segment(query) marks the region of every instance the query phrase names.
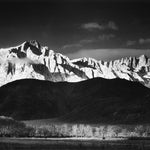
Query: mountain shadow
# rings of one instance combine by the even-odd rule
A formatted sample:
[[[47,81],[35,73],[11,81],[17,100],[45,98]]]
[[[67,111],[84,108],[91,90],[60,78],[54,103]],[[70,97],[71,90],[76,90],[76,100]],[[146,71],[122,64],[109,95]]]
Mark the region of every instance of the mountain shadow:
[[[84,81],[75,83],[61,82],[54,82],[29,79],[20,80],[12,82],[0,87],[0,114],[6,116],[13,117],[14,119],[21,120],[49,119],[56,119],[62,122],[71,122],[94,123],[103,123],[122,124],[126,123],[130,124],[139,123],[150,123],[150,90],[141,84],[137,82],[131,82],[126,80],[120,79],[111,79],[111,80],[100,78],[96,78]]]

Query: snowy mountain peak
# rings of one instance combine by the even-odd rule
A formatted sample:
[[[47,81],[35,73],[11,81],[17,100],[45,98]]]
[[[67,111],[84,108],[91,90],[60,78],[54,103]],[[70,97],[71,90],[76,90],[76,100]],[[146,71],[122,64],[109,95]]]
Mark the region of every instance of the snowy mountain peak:
[[[148,57],[145,55],[141,55],[139,58],[139,62],[142,64],[146,64],[148,60]]]
[[[22,46],[23,49],[28,49],[28,47],[36,47],[38,49],[42,48],[41,47],[40,43],[36,40],[29,40],[31,41],[26,41],[19,46]]]
[[[143,54],[144,55],[139,56],[139,59],[147,59],[148,57],[147,56]]]
[[[0,49],[0,85],[3,85],[7,83],[15,80],[27,78],[31,78],[43,80],[58,81],[70,81],[74,82],[84,80],[88,78],[85,73],[81,70],[80,70],[78,66],[72,63],[68,57],[63,55],[59,53],[56,53],[52,50],[45,46],[40,46],[40,44],[36,41],[27,41],[16,47],[12,47],[5,49]]]
[[[147,86],[149,86],[150,78],[150,60],[147,56],[143,55],[142,55],[138,57],[129,57],[123,58],[116,60],[110,61],[108,62],[100,60],[101,61],[97,61],[93,59],[87,59],[83,58],[72,60],[73,63],[79,66],[81,67],[79,68],[92,68],[93,73],[94,72],[92,77],[101,77],[109,79],[116,78],[120,78],[133,81],[138,81]]]
[[[32,40],[28,42],[30,43],[29,44],[36,47],[36,48],[40,49],[41,47],[38,41],[36,40]]]
[[[15,47],[11,47],[6,49],[0,49],[0,85],[3,85],[9,82],[20,79],[29,78],[54,81],[54,82],[61,81],[75,82],[92,78],[99,77],[110,79],[116,78],[120,78],[132,81],[137,81],[147,86],[150,86],[150,60],[147,56],[143,55],[136,57],[123,58],[116,60],[108,61],[108,62],[100,60],[98,61],[92,58],[85,58],[87,57],[70,60],[68,57],[49,49],[47,46],[41,46],[37,40],[33,40],[31,41],[27,41]]]

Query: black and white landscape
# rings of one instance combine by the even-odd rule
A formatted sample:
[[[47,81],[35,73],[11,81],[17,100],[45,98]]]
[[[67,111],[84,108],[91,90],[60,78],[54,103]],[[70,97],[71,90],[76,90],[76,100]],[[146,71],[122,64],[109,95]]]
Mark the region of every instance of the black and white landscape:
[[[63,120],[78,122],[79,121],[84,122],[99,123],[103,122],[112,123],[131,123],[142,122],[149,123],[149,102],[150,90],[146,87],[149,83],[150,65],[150,59],[143,55],[137,58],[135,57],[125,58],[108,62],[100,61],[90,58],[82,58],[71,60],[67,57],[61,54],[48,49],[48,47],[42,47],[37,41],[29,41],[31,42],[26,42],[16,47],[5,49],[1,49],[1,64],[0,68],[1,84],[0,93],[1,105],[0,109],[1,115],[12,117],[18,120],[31,120],[40,119],[57,118]]]
[[[64,0],[60,2],[59,0],[53,1],[34,1],[8,1],[0,1],[0,105],[0,149],[74,149],[102,149],[111,150],[115,149],[119,150],[126,149],[133,150],[137,149],[146,150],[150,149],[149,145],[150,133],[150,51],[150,24],[149,13],[150,3],[147,1],[116,1],[106,0],[70,1]]]

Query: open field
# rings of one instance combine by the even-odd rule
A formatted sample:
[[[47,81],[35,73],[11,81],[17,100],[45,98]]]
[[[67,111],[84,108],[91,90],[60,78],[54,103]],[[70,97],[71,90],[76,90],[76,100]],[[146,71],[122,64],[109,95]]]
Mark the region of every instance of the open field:
[[[106,140],[90,139],[86,139],[78,138],[80,139],[71,138],[73,139],[67,138],[59,138],[61,139],[55,138],[41,138],[43,139],[35,138],[1,138],[0,141],[0,149],[3,150],[18,150],[16,149],[23,150],[21,149],[28,150],[70,150],[70,149],[73,150],[79,149],[80,150],[149,150],[150,148],[150,140]]]

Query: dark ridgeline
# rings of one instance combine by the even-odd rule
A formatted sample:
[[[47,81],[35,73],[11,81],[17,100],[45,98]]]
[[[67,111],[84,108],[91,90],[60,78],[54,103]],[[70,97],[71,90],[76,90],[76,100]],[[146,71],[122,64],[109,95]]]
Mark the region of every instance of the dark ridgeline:
[[[137,82],[132,82],[121,79],[113,79],[109,80],[101,78],[96,78],[94,79],[88,80],[76,83],[60,82],[56,83],[48,81],[44,81],[29,79],[20,80],[9,83],[5,85],[0,88],[0,113],[1,115],[13,117],[14,119],[21,120],[48,119],[54,118],[58,121],[67,122],[71,122],[78,123],[76,122],[87,123],[100,123],[119,124],[150,123],[150,89],[146,88],[141,84]]]

